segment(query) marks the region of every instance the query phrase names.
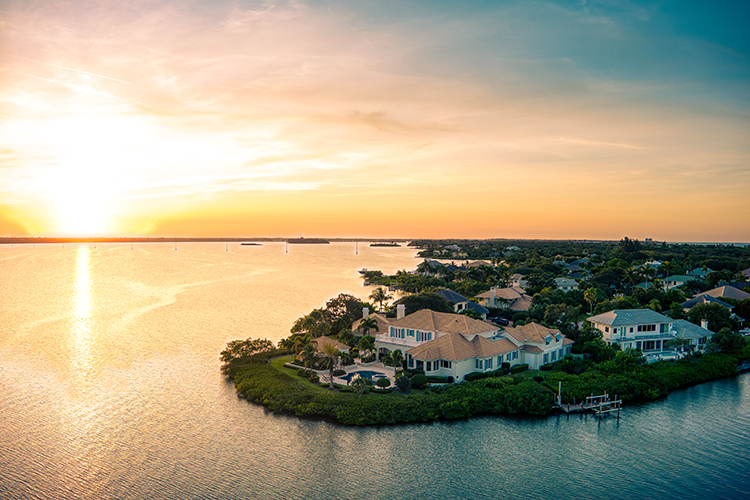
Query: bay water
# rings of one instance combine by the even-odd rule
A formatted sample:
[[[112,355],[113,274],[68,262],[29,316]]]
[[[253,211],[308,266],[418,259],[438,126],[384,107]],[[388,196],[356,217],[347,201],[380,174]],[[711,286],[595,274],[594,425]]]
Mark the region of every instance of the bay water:
[[[103,499],[202,498],[314,499],[675,498],[750,498],[750,379],[748,375],[689,388],[654,403],[626,407],[620,419],[577,416],[479,418],[460,422],[352,429],[327,422],[275,415],[236,397],[233,386],[220,373],[219,353],[229,340],[249,337],[276,340],[286,337],[293,321],[343,291],[366,299],[373,287],[364,287],[358,269],[367,268],[390,272],[417,267],[413,248],[379,248],[340,242],[329,245],[288,245],[273,243],[251,246],[198,243],[174,244],[139,244],[0,246],[0,498]]]

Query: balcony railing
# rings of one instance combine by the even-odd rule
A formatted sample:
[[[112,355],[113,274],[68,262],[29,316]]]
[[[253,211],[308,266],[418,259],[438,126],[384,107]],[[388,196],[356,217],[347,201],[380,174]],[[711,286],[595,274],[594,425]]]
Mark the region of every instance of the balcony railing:
[[[387,334],[380,334],[375,336],[375,342],[387,343],[397,345],[413,347],[423,344],[425,342],[420,342],[410,338],[406,338],[392,337]]]

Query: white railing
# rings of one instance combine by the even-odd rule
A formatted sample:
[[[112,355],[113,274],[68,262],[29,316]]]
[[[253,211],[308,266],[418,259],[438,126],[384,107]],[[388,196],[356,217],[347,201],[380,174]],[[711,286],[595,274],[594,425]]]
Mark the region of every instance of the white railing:
[[[397,345],[414,347],[420,345],[425,342],[421,342],[414,340],[406,338],[392,337],[387,334],[380,334],[375,337],[375,342],[387,343]]]

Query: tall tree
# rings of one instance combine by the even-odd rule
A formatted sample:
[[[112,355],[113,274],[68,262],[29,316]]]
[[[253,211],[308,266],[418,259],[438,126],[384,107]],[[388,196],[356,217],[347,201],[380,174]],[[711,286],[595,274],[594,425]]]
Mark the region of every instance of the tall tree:
[[[362,332],[364,336],[367,336],[371,330],[379,331],[378,323],[376,319],[371,317],[367,318],[362,320],[359,324],[357,330]]]
[[[401,367],[404,360],[404,356],[401,350],[397,349],[392,351],[390,355],[390,359],[394,366],[394,375],[396,375],[399,367]]]
[[[333,374],[339,355],[339,348],[332,342],[328,342],[319,347],[319,350],[323,355],[326,359],[328,363],[329,375],[329,389],[334,389],[333,380]]]
[[[383,310],[383,304],[386,303],[394,297],[389,295],[386,290],[381,287],[379,287],[373,291],[369,297],[371,299],[375,302],[379,304],[379,309],[381,313]]]

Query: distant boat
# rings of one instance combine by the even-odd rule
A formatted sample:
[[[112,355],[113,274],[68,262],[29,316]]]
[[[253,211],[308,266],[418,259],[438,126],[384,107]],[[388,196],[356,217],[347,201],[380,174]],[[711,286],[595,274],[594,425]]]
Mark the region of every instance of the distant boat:
[[[363,268],[358,272],[363,275],[367,272],[367,268]]]
[[[261,243],[251,242],[243,242],[239,245],[246,246],[262,246],[262,244]]]
[[[307,238],[302,237],[298,238],[294,238],[287,240],[287,243],[292,244],[330,244],[330,241],[324,239],[316,238]]]
[[[370,244],[370,247],[400,247],[401,245],[395,242],[376,242]]]

